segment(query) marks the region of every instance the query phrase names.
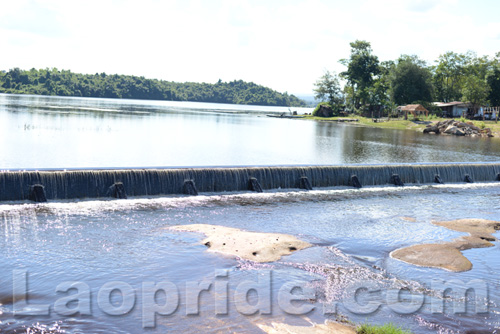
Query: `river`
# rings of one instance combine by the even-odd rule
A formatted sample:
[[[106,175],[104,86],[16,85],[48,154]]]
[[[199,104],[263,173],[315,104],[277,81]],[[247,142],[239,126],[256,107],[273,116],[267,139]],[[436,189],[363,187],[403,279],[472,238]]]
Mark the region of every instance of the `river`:
[[[433,225],[432,221],[472,218],[500,220],[499,184],[489,183],[366,187],[361,189],[335,188],[307,191],[269,191],[262,193],[203,193],[198,196],[148,196],[123,200],[66,200],[37,204],[25,202],[0,202],[0,229],[0,331],[10,333],[108,333],[221,332],[262,333],[256,325],[280,322],[305,326],[310,322],[321,323],[326,319],[347,319],[353,322],[381,324],[391,322],[417,333],[465,333],[471,330],[482,330],[489,333],[500,327],[499,243],[494,241],[494,247],[468,250],[463,252],[473,264],[472,270],[460,273],[413,266],[391,258],[388,253],[399,248],[420,243],[447,241],[464,234]],[[120,167],[293,165],[500,161],[500,143],[497,139],[426,136],[417,132],[368,128],[354,125],[287,119],[267,118],[265,114],[287,112],[288,108],[275,108],[193,103],[0,95],[0,169],[101,168]],[[262,264],[207,252],[200,234],[172,231],[167,227],[194,223],[213,224],[260,232],[288,233],[311,243],[313,247],[296,252],[274,263]],[[311,306],[311,311],[296,315],[279,299],[281,288],[291,283],[311,293],[307,300],[291,304]],[[442,298],[440,282],[469,287],[486,287],[490,293]],[[249,284],[258,290],[249,293],[246,306],[256,310],[255,315],[242,309],[242,302],[234,298],[241,287]],[[358,308],[352,308],[352,283],[374,292],[361,293]],[[171,289],[151,297],[146,287],[161,282]],[[199,311],[190,296],[194,287],[212,287],[199,295]],[[390,292],[402,290],[403,298],[400,304],[390,299]],[[24,305],[27,314],[14,313]],[[18,300],[12,302],[13,289]],[[445,304],[443,311],[434,307]]]

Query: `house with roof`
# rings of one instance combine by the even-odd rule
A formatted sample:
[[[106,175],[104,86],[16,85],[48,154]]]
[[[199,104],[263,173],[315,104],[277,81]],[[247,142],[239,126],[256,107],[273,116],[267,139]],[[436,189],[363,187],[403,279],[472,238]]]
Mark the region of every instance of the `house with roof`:
[[[425,116],[428,116],[429,112],[427,109],[420,104],[409,104],[411,105],[400,106],[396,109],[400,114],[404,112],[404,116],[406,120],[409,112],[416,118],[420,115],[425,114]]]
[[[443,117],[467,117],[468,113],[472,111],[472,104],[465,102],[455,101],[453,102],[433,102],[433,106],[434,105],[441,109]]]

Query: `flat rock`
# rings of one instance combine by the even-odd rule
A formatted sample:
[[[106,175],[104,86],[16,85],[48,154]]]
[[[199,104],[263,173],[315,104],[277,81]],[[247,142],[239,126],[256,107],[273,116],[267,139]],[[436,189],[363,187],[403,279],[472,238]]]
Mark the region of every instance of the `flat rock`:
[[[439,268],[457,272],[470,270],[472,267],[472,263],[456,248],[448,244],[421,244],[399,249],[391,253],[391,257],[398,259],[411,264],[419,266]]]
[[[203,224],[193,224],[170,227],[170,229],[181,231],[197,232],[205,234],[207,237],[201,241],[212,252],[216,252],[239,257],[245,259],[257,262],[271,262],[279,260],[282,256],[291,254],[292,252],[304,249],[312,246],[310,243],[300,240],[293,236],[285,234],[253,232],[244,231],[239,229],[215,225]]]
[[[391,257],[414,265],[439,268],[456,272],[466,271],[472,269],[472,263],[460,252],[467,249],[488,247],[495,246],[490,242],[498,240],[492,234],[500,229],[500,222],[496,221],[481,219],[459,219],[459,220],[436,222],[433,223],[456,231],[469,233],[471,235],[461,237],[449,242],[440,244],[424,244],[411,246],[393,251],[390,255]]]
[[[434,222],[435,225],[442,226],[452,230],[469,233],[472,235],[482,235],[487,234],[491,235],[500,229],[500,222],[491,220],[481,219],[457,219],[459,220],[436,222]],[[495,238],[492,239],[495,240]]]
[[[314,324],[311,326],[295,326],[289,325],[282,323],[272,323],[272,326],[270,326],[259,324],[257,326],[266,333],[271,334],[356,334],[354,327],[336,322],[327,321],[323,324]]]

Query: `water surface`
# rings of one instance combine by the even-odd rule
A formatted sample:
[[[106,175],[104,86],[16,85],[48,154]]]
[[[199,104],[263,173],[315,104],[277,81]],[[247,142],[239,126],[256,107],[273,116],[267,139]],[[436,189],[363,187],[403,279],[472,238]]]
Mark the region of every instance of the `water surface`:
[[[446,136],[425,135],[412,130],[399,130],[370,128],[347,124],[286,119],[267,118],[264,114],[289,112],[286,108],[161,101],[146,101],[6,95],[0,94],[0,165],[4,169],[43,168],[202,166],[266,165],[373,163],[500,161],[500,140],[496,138],[461,138]],[[299,108],[300,113],[312,110]]]
[[[197,197],[151,197],[97,201],[91,199],[37,204],[22,202],[0,202],[0,333],[98,333],[231,332],[260,333],[257,323],[284,322],[303,325],[328,319],[348,319],[356,323],[395,323],[418,333],[465,333],[469,330],[482,329],[491,332],[500,327],[499,244],[489,248],[468,250],[463,253],[474,263],[472,271],[461,273],[412,266],[391,258],[389,254],[395,249],[419,243],[447,241],[464,234],[433,225],[432,221],[465,218],[500,219],[500,186],[495,183],[421,186],[324,189],[311,191],[271,191],[261,194],[247,192],[202,194]],[[372,163],[455,162],[500,161],[500,142],[495,138],[461,138],[420,134],[414,131],[389,130],[323,122],[268,118],[264,114],[289,112],[287,108],[257,107],[195,103],[0,95],[0,169],[184,166],[210,166]],[[167,227],[195,223],[216,224],[254,231],[292,234],[315,245],[274,263],[260,264],[208,252],[197,233],[172,232]],[[188,315],[186,284],[193,282],[227,283],[230,298],[242,282],[257,282],[271,276],[272,310],[249,316],[239,312],[233,299],[229,298],[227,315],[217,315],[215,287],[200,296],[200,315]],[[419,310],[407,315],[394,312],[386,303],[371,315],[352,313],[345,306],[349,285],[357,282],[370,282],[381,286],[381,299],[391,289],[405,287],[411,294],[425,296],[425,305]],[[170,282],[178,288],[180,298],[179,307],[170,315],[157,315],[155,328],[143,329],[143,282]],[[432,279],[469,281],[478,279],[489,287],[489,298],[478,301],[478,305],[488,307],[487,313],[477,314],[472,307],[474,296],[441,298],[432,285]],[[91,292],[91,314],[62,315],[55,311],[54,302],[68,294],[56,291],[56,286],[67,281],[84,283]],[[111,281],[129,285],[136,294],[135,304],[127,314],[113,316],[103,312],[97,301],[100,289]],[[304,316],[286,314],[276,301],[280,288],[290,282],[314,290],[313,311]],[[32,308],[45,304],[52,306],[50,315],[28,316],[15,315],[12,297],[13,277],[16,271],[27,272],[28,297]],[[432,313],[429,303],[446,301],[445,313]],[[337,314],[324,315],[323,306],[338,303]],[[470,305],[466,313],[458,313],[451,306]],[[155,302],[163,304],[169,300],[160,293]],[[111,300],[118,306],[122,300],[114,293]],[[256,296],[250,293],[249,299],[255,304]],[[68,307],[78,307],[73,300]]]

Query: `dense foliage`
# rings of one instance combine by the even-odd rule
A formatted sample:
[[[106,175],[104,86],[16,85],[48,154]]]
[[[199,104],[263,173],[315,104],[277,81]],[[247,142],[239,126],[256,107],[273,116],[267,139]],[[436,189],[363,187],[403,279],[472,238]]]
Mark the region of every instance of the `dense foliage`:
[[[339,110],[343,106],[344,102],[344,96],[340,84],[339,78],[335,72],[326,71],[324,75],[314,84],[315,86],[314,90],[316,99],[322,101],[328,101],[329,105],[335,110]]]
[[[341,73],[341,76],[348,81],[351,104],[356,108],[366,105],[370,99],[370,92],[372,89],[377,76],[380,72],[379,61],[377,56],[373,55],[370,43],[365,41],[356,40],[355,42],[350,43],[351,49],[351,54],[349,59],[343,59],[339,61],[347,67],[347,71]]]
[[[22,70],[17,67],[6,72],[0,72],[0,92],[7,93],[67,96],[163,100],[224,103],[256,105],[281,106],[305,106],[305,102],[292,95],[286,93],[280,93],[266,87],[250,82],[239,81],[225,82],[219,80],[216,84],[187,82],[179,83],[126,75],[109,75],[105,73],[85,74],[74,73],[68,70],[48,69],[40,69]]]
[[[410,102],[425,101],[431,101],[432,97],[432,74],[423,61],[414,56],[409,56],[403,55],[398,59],[397,63],[390,73],[391,74],[390,79],[392,98],[396,104],[402,105]]]
[[[319,102],[315,108],[312,113],[312,116],[319,117],[335,117],[340,115],[338,106],[333,106],[328,102]],[[326,107],[324,110],[322,106]]]
[[[338,60],[347,69],[339,75],[344,80],[345,84],[342,88],[336,77],[327,72],[315,84],[316,98],[322,101],[327,101],[332,104],[332,96],[337,97],[334,104],[344,104],[347,110],[371,116],[375,112],[394,110],[397,105],[416,104],[423,104],[428,110],[435,109],[431,102],[450,102],[455,101],[470,102],[474,109],[484,106],[500,106],[500,52],[493,57],[484,56],[480,57],[471,51],[461,54],[453,52],[447,52],[439,56],[434,65],[430,65],[413,55],[401,55],[399,59],[379,62],[378,57],[374,55],[369,42],[357,40],[351,43],[351,50],[350,58]],[[338,101],[341,96],[344,101]]]

